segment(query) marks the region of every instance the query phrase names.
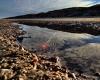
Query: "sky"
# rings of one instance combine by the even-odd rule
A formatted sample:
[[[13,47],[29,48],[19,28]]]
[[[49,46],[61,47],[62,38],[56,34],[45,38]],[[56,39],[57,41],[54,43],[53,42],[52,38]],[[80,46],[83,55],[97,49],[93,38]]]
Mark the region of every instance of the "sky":
[[[95,4],[99,4],[100,2],[100,0],[0,0],[0,15],[4,16],[8,15],[6,16],[17,15],[30,13],[34,13],[45,12],[53,10],[66,8],[73,7],[78,7],[82,6],[80,7],[86,6],[90,6]]]

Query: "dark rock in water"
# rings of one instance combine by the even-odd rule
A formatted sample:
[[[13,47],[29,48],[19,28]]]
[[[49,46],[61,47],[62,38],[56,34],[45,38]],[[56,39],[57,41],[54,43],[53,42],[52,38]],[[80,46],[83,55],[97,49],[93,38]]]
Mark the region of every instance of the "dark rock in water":
[[[31,38],[31,36],[27,37],[23,36],[17,36],[17,41],[18,39],[19,43],[22,43],[24,38]]]
[[[17,39],[19,42],[20,43],[24,42],[23,41],[24,37],[17,37]]]
[[[96,76],[100,77],[100,72],[96,72],[98,73],[95,73],[95,77]]]

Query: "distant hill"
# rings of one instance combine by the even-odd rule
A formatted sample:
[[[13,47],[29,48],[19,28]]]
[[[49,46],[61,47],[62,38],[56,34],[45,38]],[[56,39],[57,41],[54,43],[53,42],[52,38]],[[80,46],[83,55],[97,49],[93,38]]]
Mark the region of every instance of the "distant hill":
[[[45,13],[31,14],[24,15],[13,17],[9,17],[12,18],[19,18],[17,19],[22,18],[54,18],[67,17],[99,17],[100,15],[100,4],[95,5],[90,7],[75,7],[62,9],[58,10],[50,11]]]

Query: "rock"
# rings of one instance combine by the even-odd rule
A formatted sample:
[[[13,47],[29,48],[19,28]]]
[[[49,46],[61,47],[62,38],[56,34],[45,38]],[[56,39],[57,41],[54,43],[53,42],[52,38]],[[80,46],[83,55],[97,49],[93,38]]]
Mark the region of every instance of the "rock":
[[[23,68],[22,73],[27,73],[28,71],[24,69]]]
[[[0,72],[0,78],[4,80],[6,80],[11,79],[14,75],[13,71],[9,69],[1,69]]]
[[[68,77],[75,78],[73,79],[77,80],[77,78],[75,74],[74,73],[68,72]]]
[[[100,77],[100,72],[96,72],[95,75],[96,76]]]
[[[65,73],[65,78],[66,80],[70,80],[67,73]]]
[[[19,80],[25,80],[23,78],[19,78]]]
[[[3,63],[1,66],[1,67],[6,68],[10,65],[7,63]]]
[[[61,68],[61,72],[66,73],[68,72],[67,68],[63,66]]]
[[[75,78],[77,78],[75,74],[73,72],[72,74],[73,78],[76,80],[78,80]]]
[[[39,61],[37,56],[34,54],[32,54],[32,59],[33,57],[32,61],[34,62],[38,62]]]
[[[59,57],[52,57],[48,59],[48,60],[52,62],[57,63],[60,61]]]
[[[17,80],[28,80],[25,74],[21,74],[23,75],[19,74],[17,75],[12,79]]]
[[[80,76],[86,79],[89,79],[91,76],[83,74]]]
[[[50,79],[48,75],[44,74],[43,77],[43,79],[47,80]]]
[[[37,69],[38,57],[36,55],[32,55],[32,61],[33,69],[36,70]]]

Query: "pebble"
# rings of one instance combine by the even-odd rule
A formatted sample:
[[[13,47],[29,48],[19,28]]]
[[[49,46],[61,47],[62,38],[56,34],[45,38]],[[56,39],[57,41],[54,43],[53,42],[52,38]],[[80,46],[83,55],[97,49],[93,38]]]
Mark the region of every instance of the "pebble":
[[[9,69],[1,69],[0,72],[0,77],[4,79],[5,80],[11,79],[14,75],[13,71]]]

